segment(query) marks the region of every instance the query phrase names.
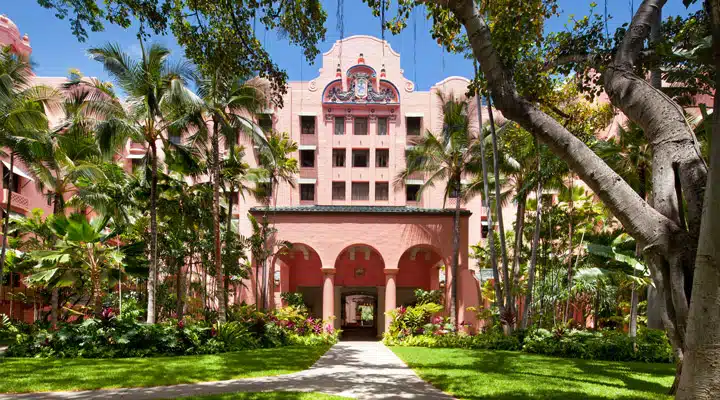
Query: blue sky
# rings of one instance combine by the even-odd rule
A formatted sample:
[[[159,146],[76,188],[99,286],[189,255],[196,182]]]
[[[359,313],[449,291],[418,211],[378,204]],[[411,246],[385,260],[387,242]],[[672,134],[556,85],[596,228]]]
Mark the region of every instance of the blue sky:
[[[89,59],[85,51],[90,47],[103,44],[109,41],[118,42],[131,54],[137,54],[139,50],[134,30],[125,30],[107,24],[105,32],[91,33],[88,42],[80,43],[71,34],[68,22],[57,19],[52,11],[43,9],[35,0],[5,1],[0,8],[0,14],[5,14],[17,24],[22,34],[27,33],[31,41],[36,73],[41,76],[66,76],[69,68],[79,68],[85,75],[108,79],[100,64]],[[414,39],[412,18],[407,29],[399,35],[393,36],[386,32],[386,36],[395,51],[400,51],[402,66],[408,79],[416,80],[418,90],[426,90],[435,83],[450,75],[471,76],[473,70],[472,63],[457,55],[444,53],[429,34],[430,21],[426,20],[422,14],[418,13],[416,21],[417,40]],[[311,65],[304,60],[300,49],[280,39],[272,32],[259,35],[259,40],[264,43],[276,63],[287,71],[291,80],[309,79],[317,75],[320,57]],[[344,1],[344,29],[346,37],[355,34],[381,35],[380,18],[373,17],[367,5],[359,0]],[[547,29],[554,31],[562,30],[570,15],[580,16],[588,14],[590,1],[574,0],[559,0],[562,16],[549,21]],[[608,14],[613,17],[608,23],[610,31],[630,20],[630,5],[638,6],[642,0],[607,0]],[[328,14],[326,41],[320,45],[321,52],[327,51],[340,36],[336,28],[337,1],[322,1]],[[663,10],[664,16],[688,13],[680,0],[670,0]],[[176,57],[182,57],[182,51],[171,36],[163,36],[152,39],[173,49]],[[605,3],[601,0],[595,0],[601,13]],[[412,55],[416,48],[416,62]]]

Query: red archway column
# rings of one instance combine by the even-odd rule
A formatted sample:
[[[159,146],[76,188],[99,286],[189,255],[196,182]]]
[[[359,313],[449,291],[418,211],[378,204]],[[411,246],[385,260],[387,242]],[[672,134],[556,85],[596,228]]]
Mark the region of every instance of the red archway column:
[[[396,307],[396,279],[399,269],[386,269],[384,270],[385,274],[385,313],[395,309]],[[387,317],[385,319],[385,332],[389,331],[391,319]]]
[[[327,324],[333,324],[331,320],[333,319],[334,315],[335,292],[334,288],[335,272],[336,272],[335,268],[322,268],[323,276],[323,321]]]

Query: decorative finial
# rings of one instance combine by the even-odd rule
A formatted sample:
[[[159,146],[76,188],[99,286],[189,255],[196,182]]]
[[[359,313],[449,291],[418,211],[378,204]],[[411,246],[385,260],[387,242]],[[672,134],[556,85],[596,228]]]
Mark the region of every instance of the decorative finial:
[[[358,60],[358,64],[364,64],[365,62],[365,60],[362,52],[361,54],[360,52]]]
[[[341,71],[340,64],[338,63],[336,71],[336,77],[341,77]]]
[[[380,74],[381,78],[386,77],[386,71],[385,66],[383,63],[381,69]]]

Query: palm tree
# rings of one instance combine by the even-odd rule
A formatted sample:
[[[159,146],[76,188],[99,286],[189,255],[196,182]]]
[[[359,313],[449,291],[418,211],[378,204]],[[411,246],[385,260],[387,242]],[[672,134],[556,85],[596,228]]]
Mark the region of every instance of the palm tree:
[[[220,188],[221,184],[220,137],[224,139],[227,148],[231,151],[237,141],[239,132],[249,132],[254,143],[262,144],[266,143],[265,137],[261,129],[254,122],[251,117],[267,105],[268,100],[266,94],[268,90],[266,82],[260,79],[245,81],[238,79],[229,79],[216,70],[213,74],[204,77],[198,81],[198,93],[202,100],[201,112],[199,128],[194,141],[202,146],[207,142],[207,126],[209,121],[212,128],[210,132],[211,152],[210,168],[213,191],[213,234],[216,289],[216,298],[218,305],[218,317],[220,322],[225,322],[224,275],[222,265],[220,229]]]
[[[94,311],[97,315],[102,310],[102,287],[103,275],[106,280],[112,270],[118,269],[124,262],[125,255],[121,249],[108,241],[116,235],[115,231],[107,233],[109,218],[96,218],[89,222],[84,214],[76,213],[67,218],[63,216],[52,218],[50,227],[55,237],[60,238],[51,249],[32,251],[29,257],[36,262],[35,272],[27,279],[31,282],[47,282],[56,281],[59,276],[64,280],[80,281],[83,277],[87,277],[91,283],[91,302],[94,306]]]
[[[461,184],[464,176],[473,176],[479,173],[479,141],[470,131],[470,123],[469,116],[473,107],[467,99],[437,92],[442,105],[443,121],[442,131],[436,135],[429,131],[414,143],[412,149],[407,153],[406,168],[399,173],[395,180],[395,186],[402,186],[411,175],[418,172],[424,173],[428,176],[418,192],[418,198],[428,188],[438,184],[444,184],[444,204],[450,196],[456,198],[454,210],[453,227],[453,242],[451,296],[450,311],[452,320],[458,325],[458,273],[460,238],[460,212],[464,189]]]
[[[642,129],[636,124],[631,122],[627,127],[620,127],[616,136],[609,140],[596,142],[594,149],[624,180],[630,184],[643,199],[647,198],[651,184],[651,176],[652,157],[649,144],[645,138]],[[631,293],[631,306],[629,332],[629,337],[635,337],[637,332],[637,318],[639,298],[634,281]],[[636,257],[640,257],[642,249],[638,246],[636,250]],[[652,326],[651,318],[648,318],[649,325]],[[648,309],[653,306],[649,300]],[[653,290],[652,286],[648,286],[648,290]],[[648,317],[652,313],[648,312]]]
[[[297,143],[293,141],[289,135],[285,133],[280,134],[273,132],[267,135],[267,145],[260,148],[259,157],[259,164],[265,172],[266,179],[260,178],[270,185],[262,187],[259,194],[265,198],[266,208],[261,225],[265,225],[271,201],[276,205],[277,197],[277,190],[281,182],[285,182],[294,188],[295,184],[295,177],[299,170],[297,160],[290,156],[299,149]],[[263,308],[266,306],[267,288],[267,267],[266,265],[267,257],[264,257],[260,260],[255,259],[256,271],[256,289],[259,284],[258,266],[258,260],[262,269],[262,286],[260,290],[261,303]],[[263,239],[267,241],[269,235],[265,234]],[[267,232],[267,228],[260,231]]]
[[[169,141],[167,136],[169,131],[179,131],[185,128],[181,124],[187,121],[184,117],[187,113],[200,108],[200,99],[186,86],[192,79],[192,71],[188,63],[171,64],[169,60],[170,50],[158,44],[152,44],[148,50],[141,39],[141,60],[134,60],[122,51],[118,44],[108,44],[103,47],[89,49],[89,54],[97,61],[101,62],[106,70],[126,94],[128,108],[125,115],[112,118],[104,122],[97,130],[97,139],[103,152],[113,152],[127,143],[128,139],[147,144],[149,150],[146,156],[150,164],[150,271],[148,279],[148,304],[147,323],[156,322],[155,292],[158,272],[157,247],[157,216],[158,144],[162,145],[165,149],[182,149],[177,145]]]
[[[16,156],[28,164],[34,161],[35,152],[48,128],[48,119],[44,111],[54,109],[57,97],[57,93],[53,90],[44,86],[33,86],[31,82],[33,76],[29,62],[13,53],[9,47],[5,47],[0,50],[0,146],[9,150],[9,183],[7,199],[4,216],[2,249],[0,253],[0,280],[2,279],[7,249],[7,237],[12,200],[13,172]],[[0,151],[0,155],[8,156],[4,151]]]

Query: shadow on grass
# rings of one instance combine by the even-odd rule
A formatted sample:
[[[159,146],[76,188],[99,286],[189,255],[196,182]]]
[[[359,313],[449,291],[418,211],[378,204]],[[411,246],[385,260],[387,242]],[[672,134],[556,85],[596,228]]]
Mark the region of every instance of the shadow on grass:
[[[263,349],[213,355],[115,359],[48,359],[0,358],[0,393],[98,389],[105,388],[163,386],[178,384],[274,375],[291,373],[309,368],[329,347],[323,346],[317,347],[289,347],[273,349]]]
[[[654,364],[596,361],[548,357],[517,352],[489,351],[452,349],[392,348],[396,353],[423,378],[442,390],[464,399],[528,399],[532,398],[553,399],[651,399],[666,398],[674,372],[674,366],[669,364]]]

